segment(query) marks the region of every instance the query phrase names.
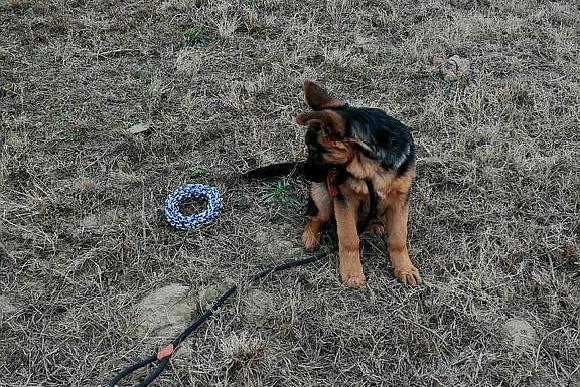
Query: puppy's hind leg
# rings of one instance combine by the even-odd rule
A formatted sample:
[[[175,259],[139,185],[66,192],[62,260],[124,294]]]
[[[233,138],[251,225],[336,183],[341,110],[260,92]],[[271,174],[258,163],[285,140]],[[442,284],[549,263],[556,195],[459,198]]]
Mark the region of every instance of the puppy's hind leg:
[[[332,200],[323,183],[312,183],[309,191],[308,206],[308,219],[302,235],[302,239],[306,249],[310,250],[319,246],[321,237],[321,228],[330,218],[332,214]]]

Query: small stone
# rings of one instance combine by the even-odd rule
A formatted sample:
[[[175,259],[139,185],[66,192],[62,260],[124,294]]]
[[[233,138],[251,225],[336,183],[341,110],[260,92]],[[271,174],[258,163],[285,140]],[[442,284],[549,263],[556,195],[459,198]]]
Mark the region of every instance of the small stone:
[[[432,63],[437,69],[440,75],[446,80],[456,80],[462,77],[466,76],[470,68],[470,61],[457,55],[454,55],[446,59],[439,57],[433,58]]]
[[[26,140],[21,137],[13,133],[9,133],[6,137],[6,144],[8,147],[13,149],[17,151],[23,151],[26,146]]]
[[[83,228],[93,228],[97,227],[99,223],[98,220],[97,216],[93,214],[90,214],[86,216],[80,221],[80,226]]]
[[[94,190],[95,186],[95,185],[94,181],[89,178],[85,177],[80,177],[77,182],[79,190],[83,193],[87,193]]]
[[[509,344],[516,351],[533,349],[537,344],[538,338],[535,330],[526,320],[513,318],[503,323],[500,329],[500,333],[505,342]]]
[[[18,313],[19,309],[19,308],[15,306],[13,302],[8,296],[1,294],[0,295],[0,318],[4,318],[14,314]]]
[[[133,134],[137,134],[143,132],[148,131],[150,127],[150,123],[145,123],[141,122],[134,125],[129,128],[129,132]]]

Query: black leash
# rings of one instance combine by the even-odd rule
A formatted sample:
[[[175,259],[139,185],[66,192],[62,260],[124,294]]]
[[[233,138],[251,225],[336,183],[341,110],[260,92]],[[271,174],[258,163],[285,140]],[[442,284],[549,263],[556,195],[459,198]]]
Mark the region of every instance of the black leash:
[[[219,309],[227,299],[237,291],[240,286],[236,284],[229,288],[214,304],[195,320],[178,336],[167,346],[160,351],[121,371],[110,382],[109,387],[113,387],[125,377],[137,370],[157,361],[158,364],[137,387],[145,387],[155,380],[167,366],[171,357],[178,346],[194,331]],[[337,246],[330,249],[323,249],[308,257],[301,259],[288,261],[265,269],[248,278],[244,283],[247,284],[254,282],[270,274],[287,269],[312,263],[337,250]]]
[[[195,320],[178,336],[168,345],[156,353],[119,372],[111,381],[108,387],[115,387],[118,382],[135,371],[157,361],[157,366],[149,373],[143,381],[134,387],[145,387],[152,383],[163,371],[167,366],[171,357],[180,344],[222,306],[226,300],[236,292],[240,286],[236,284],[229,288],[214,304]],[[334,246],[328,249],[323,249],[308,257],[301,259],[287,261],[282,263],[265,269],[247,278],[242,284],[249,284],[276,272],[304,265],[318,261],[327,255],[336,251],[338,247]],[[367,181],[367,185],[369,192],[370,201],[369,212],[364,222],[357,226],[358,232],[362,233],[376,214],[377,206],[377,202],[376,193],[371,182]]]

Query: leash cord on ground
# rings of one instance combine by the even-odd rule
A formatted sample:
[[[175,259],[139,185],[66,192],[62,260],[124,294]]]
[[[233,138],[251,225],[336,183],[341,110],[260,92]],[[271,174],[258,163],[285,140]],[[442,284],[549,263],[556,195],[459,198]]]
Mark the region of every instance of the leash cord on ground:
[[[157,361],[157,365],[137,387],[145,387],[154,381],[167,366],[171,357],[178,346],[193,332],[220,308],[226,300],[238,290],[240,286],[236,284],[229,288],[214,304],[195,320],[178,336],[166,347],[159,352],[148,357],[131,366],[126,368],[117,374],[110,382],[109,387],[115,387],[117,383],[130,374],[137,370]],[[255,274],[247,279],[243,284],[248,284],[256,281],[270,274],[287,269],[312,263],[317,261],[329,254],[336,251],[338,247],[333,247],[329,249],[322,249],[314,254],[306,258],[288,261],[265,269]]]
[[[239,285],[233,285],[215,302],[211,308],[207,310],[195,320],[178,336],[171,343],[158,352],[123,370],[114,377],[108,387],[115,387],[117,383],[125,377],[137,370],[157,361],[158,365],[152,370],[142,382],[134,387],[145,387],[154,381],[167,366],[172,355],[179,345],[194,331],[219,309],[227,299],[239,289]],[[306,258],[288,261],[265,269],[253,275],[243,282],[245,285],[256,281],[270,274],[290,268],[304,265],[318,261],[325,256],[338,250],[337,246],[326,249],[322,249],[314,254]],[[376,215],[377,209],[377,195],[371,182],[366,181],[370,198],[369,211],[366,218],[357,228],[358,233],[362,233]]]

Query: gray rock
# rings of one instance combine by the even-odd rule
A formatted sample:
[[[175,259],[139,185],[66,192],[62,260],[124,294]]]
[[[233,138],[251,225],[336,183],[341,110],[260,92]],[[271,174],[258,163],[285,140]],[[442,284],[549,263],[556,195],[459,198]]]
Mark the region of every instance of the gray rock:
[[[169,337],[178,333],[192,320],[192,315],[197,308],[196,300],[187,297],[189,288],[181,284],[173,283],[158,289],[153,290],[138,304],[136,308],[138,327],[136,334],[140,336],[146,336]]]
[[[448,58],[434,57],[432,63],[436,68],[441,77],[447,80],[453,81],[467,75],[470,69],[470,61],[457,55],[454,55]]]
[[[8,296],[1,294],[0,295],[0,318],[5,318],[11,315],[18,313],[20,309],[18,308]]]
[[[500,329],[500,334],[504,341],[511,346],[513,350],[518,351],[534,349],[538,342],[538,337],[534,328],[526,321],[522,319],[513,318],[503,323]]]
[[[97,216],[94,214],[90,214],[86,216],[80,221],[80,226],[85,229],[96,228],[99,224]]]
[[[132,126],[128,129],[131,134],[136,134],[147,131],[150,129],[150,123],[148,122],[141,122]]]

